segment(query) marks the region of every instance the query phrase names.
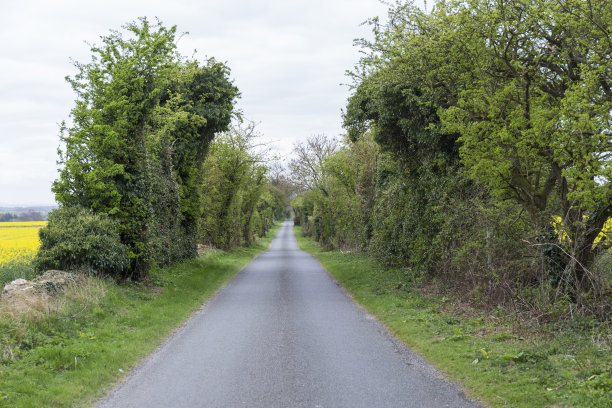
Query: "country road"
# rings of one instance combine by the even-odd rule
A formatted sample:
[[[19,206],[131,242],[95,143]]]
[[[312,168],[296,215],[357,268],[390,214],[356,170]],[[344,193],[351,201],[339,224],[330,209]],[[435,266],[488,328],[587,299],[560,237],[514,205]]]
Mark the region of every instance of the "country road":
[[[377,321],[355,304],[319,264],[317,260],[298,248],[290,221],[285,221],[268,251],[256,258],[204,307],[198,312],[161,347],[143,362],[115,391],[98,403],[96,407],[233,407],[322,407],[378,408],[387,407],[478,407],[463,397],[455,386],[443,380],[437,371],[392,338]]]

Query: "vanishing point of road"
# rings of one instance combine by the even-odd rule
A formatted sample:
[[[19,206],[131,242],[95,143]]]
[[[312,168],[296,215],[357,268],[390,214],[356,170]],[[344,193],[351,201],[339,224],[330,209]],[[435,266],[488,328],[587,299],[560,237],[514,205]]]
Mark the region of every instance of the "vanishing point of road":
[[[354,303],[313,257],[298,248],[290,221],[285,221],[268,250],[254,260],[127,378],[124,383],[98,404],[99,408],[114,407],[167,407],[238,408],[242,407],[283,408],[299,407],[322,408],[447,407],[458,408],[479,406],[467,400],[454,385],[444,380],[438,372],[388,334],[381,324]]]

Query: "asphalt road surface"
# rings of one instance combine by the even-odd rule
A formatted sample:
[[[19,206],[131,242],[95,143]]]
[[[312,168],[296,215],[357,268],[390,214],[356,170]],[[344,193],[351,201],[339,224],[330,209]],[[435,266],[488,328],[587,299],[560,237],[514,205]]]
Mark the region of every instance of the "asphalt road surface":
[[[298,248],[290,221],[285,221],[268,251],[256,258],[204,307],[143,363],[114,391],[96,406],[100,407],[229,407],[233,408],[248,407],[282,408],[299,407],[323,408],[338,407],[356,408],[411,407],[478,407],[465,398],[455,386],[445,381],[438,372],[388,334],[376,320],[355,304],[313,257]]]

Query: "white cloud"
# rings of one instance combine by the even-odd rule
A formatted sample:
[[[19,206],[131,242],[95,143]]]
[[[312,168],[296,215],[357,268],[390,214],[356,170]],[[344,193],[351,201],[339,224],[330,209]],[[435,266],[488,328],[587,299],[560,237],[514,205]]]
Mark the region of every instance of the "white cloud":
[[[49,189],[56,176],[56,150],[59,144],[58,123],[67,118],[75,97],[64,77],[75,72],[69,60],[89,61],[89,48],[85,42],[96,43],[101,35],[141,16],[158,17],[167,25],[177,25],[180,32],[190,32],[178,42],[180,51],[189,57],[196,48],[200,58],[208,56],[227,63],[242,94],[239,104],[246,118],[260,123],[259,128],[267,140],[275,140],[280,153],[287,156],[294,142],[315,133],[326,133],[335,137],[342,131],[340,113],[349,91],[339,84],[346,81],[343,73],[358,60],[358,51],[352,47],[352,39],[369,34],[369,28],[359,26],[366,18],[385,14],[386,6],[375,0],[277,0],[262,2],[242,0],[210,1],[117,1],[24,1],[1,5],[0,12],[2,16],[0,54],[0,205],[53,203],[53,197]]]

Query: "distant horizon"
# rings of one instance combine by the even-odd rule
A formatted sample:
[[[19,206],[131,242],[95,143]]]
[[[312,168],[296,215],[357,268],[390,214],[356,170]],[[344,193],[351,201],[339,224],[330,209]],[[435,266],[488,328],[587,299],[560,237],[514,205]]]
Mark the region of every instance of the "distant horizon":
[[[4,209],[13,208],[22,208],[27,209],[39,207],[57,207],[60,205],[56,202],[52,204],[39,204],[41,203],[33,204],[30,203],[26,204],[8,204],[0,203],[0,210]]]

